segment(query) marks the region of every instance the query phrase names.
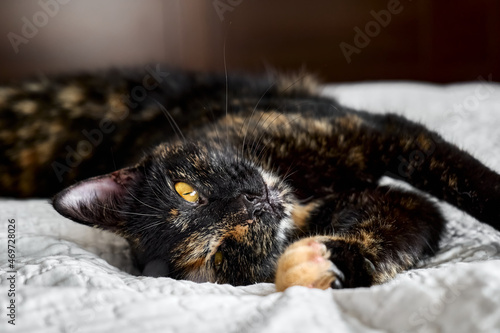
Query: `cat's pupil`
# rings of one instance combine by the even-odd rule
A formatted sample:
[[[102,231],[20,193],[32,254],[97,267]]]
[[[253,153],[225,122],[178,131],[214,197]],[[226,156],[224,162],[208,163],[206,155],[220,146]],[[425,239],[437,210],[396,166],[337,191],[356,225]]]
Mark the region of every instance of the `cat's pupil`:
[[[199,194],[198,193],[192,186],[184,182],[179,182],[175,184],[175,188],[177,192],[181,197],[187,201],[192,202],[197,202],[199,198]]]

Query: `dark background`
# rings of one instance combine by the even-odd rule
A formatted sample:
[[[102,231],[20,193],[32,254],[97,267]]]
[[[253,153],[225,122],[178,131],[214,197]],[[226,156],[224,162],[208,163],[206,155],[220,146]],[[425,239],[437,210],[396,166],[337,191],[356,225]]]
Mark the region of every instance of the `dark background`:
[[[76,70],[138,65],[150,62],[164,62],[189,69],[224,70],[224,50],[228,70],[260,71],[270,68],[293,70],[304,68],[319,74],[326,81],[392,80],[397,79],[430,81],[439,83],[476,80],[480,76],[491,75],[496,82],[500,76],[500,1],[492,0],[433,0],[369,1],[318,0],[314,1],[270,0],[143,0],[37,0],[33,1],[1,1],[0,6],[0,32],[2,37],[0,44],[0,80]],[[22,37],[23,17],[33,24],[36,18],[39,22],[38,31],[19,46],[16,54],[9,38],[13,33]],[[372,28],[368,41],[347,59],[340,48],[341,42],[355,47],[356,27],[365,33],[367,25]],[[392,6],[398,9],[385,27],[376,22],[372,13],[387,12]],[[41,11],[47,12],[39,3],[45,3],[52,11],[45,23]]]

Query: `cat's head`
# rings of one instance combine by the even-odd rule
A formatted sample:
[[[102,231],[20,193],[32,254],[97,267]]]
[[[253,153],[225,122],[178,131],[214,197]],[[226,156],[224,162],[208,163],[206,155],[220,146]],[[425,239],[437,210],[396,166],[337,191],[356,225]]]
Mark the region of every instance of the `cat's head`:
[[[82,181],[62,191],[53,198],[53,205],[59,213],[77,222],[115,232],[128,240],[136,257],[138,265],[146,275],[169,276],[174,278],[242,285],[271,280],[274,273],[276,261],[286,243],[287,235],[292,226],[291,215],[294,199],[288,187],[279,179],[240,157],[234,152],[219,145],[198,142],[158,146],[136,166],[119,170],[112,173]]]

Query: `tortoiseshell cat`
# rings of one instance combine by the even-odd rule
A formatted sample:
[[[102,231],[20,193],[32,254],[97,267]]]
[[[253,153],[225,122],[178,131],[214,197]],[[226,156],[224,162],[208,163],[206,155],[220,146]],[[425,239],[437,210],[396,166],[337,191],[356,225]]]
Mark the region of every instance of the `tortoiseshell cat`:
[[[360,287],[383,283],[435,251],[444,225],[444,220],[435,204],[422,195],[378,185],[383,174],[398,178],[453,205],[500,230],[500,176],[466,153],[420,125],[393,114],[378,115],[343,107],[334,100],[317,95],[312,78],[228,76],[177,71],[163,72],[160,67],[146,67],[145,71],[117,71],[56,77],[49,80],[30,80],[0,88],[0,145],[4,153],[0,165],[1,196],[51,196],[67,186],[53,198],[54,208],[63,215],[77,222],[115,232],[129,241],[138,267],[147,275],[242,285],[274,280],[278,291],[294,285],[322,288]]]

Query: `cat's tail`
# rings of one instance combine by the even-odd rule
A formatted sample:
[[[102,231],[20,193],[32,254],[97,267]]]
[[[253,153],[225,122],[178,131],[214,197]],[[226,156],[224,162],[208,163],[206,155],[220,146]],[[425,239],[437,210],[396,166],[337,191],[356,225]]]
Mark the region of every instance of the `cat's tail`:
[[[445,140],[438,134],[419,124],[409,121],[398,115],[391,114],[382,116],[384,121],[378,122],[383,134],[378,142],[389,153],[383,157],[388,176],[406,181],[417,188],[427,192],[451,204],[468,213],[481,221],[485,222],[500,230],[500,175],[487,167],[471,155]]]

